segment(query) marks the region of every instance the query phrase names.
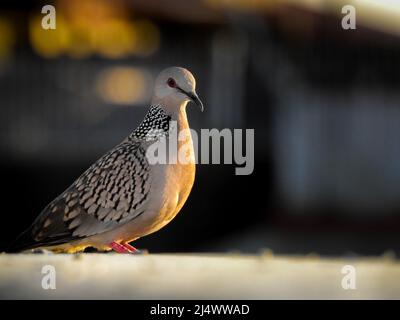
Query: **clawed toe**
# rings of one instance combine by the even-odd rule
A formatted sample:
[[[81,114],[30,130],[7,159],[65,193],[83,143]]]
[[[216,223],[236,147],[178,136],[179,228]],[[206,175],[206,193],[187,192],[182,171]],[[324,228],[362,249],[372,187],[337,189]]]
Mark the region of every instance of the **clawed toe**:
[[[108,245],[113,249],[113,250],[119,253],[139,254],[143,254],[144,252],[140,250],[139,250],[127,243],[122,244],[122,243],[113,242]]]
[[[128,243],[123,243],[125,244],[121,244],[130,252],[128,253],[137,254],[142,254],[143,252],[132,246]]]

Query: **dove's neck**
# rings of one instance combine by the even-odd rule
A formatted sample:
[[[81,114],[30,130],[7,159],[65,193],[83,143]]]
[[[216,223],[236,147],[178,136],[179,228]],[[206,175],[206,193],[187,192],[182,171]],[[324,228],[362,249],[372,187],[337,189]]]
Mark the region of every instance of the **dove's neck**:
[[[165,112],[161,106],[157,105],[152,105],[141,123],[131,134],[128,138],[128,140],[154,140],[163,135],[168,134],[171,117]]]
[[[175,101],[172,102],[164,100],[158,103],[162,106],[162,108],[170,118],[170,129],[168,137],[168,147],[177,146],[168,150],[171,167],[170,168],[174,173],[179,181],[188,186],[189,191],[193,183],[195,168],[195,154],[191,131],[189,125],[186,112],[186,107],[189,101],[182,101],[178,103]]]
[[[182,101],[178,101],[172,97],[168,97],[161,100],[153,99],[153,103],[157,103],[162,106],[162,108],[168,116],[170,116],[172,122],[176,129],[177,136],[171,136],[170,139],[177,139],[177,143],[178,149],[184,148],[188,153],[187,157],[191,158],[191,161],[194,161],[194,151],[193,146],[192,137],[189,125],[186,112],[187,100]]]
[[[178,128],[179,131],[185,129],[189,129],[189,126],[186,112],[186,108],[187,102],[183,102],[181,106],[169,115],[171,115],[171,120],[177,122]]]
[[[155,97],[152,101],[152,105],[160,105],[167,115],[170,116],[172,121],[177,121],[178,131],[189,128],[186,112],[186,107],[189,101],[185,100],[183,101],[179,101],[171,97],[165,97],[162,99],[158,99]]]
[[[177,106],[173,106],[162,102],[158,102],[153,100],[152,104],[143,121],[137,128],[127,139],[132,140],[142,139],[149,140],[155,140],[164,135],[168,135],[171,123],[173,120],[177,125],[178,133],[182,130],[189,129],[189,126],[186,114],[186,108],[187,102],[183,102]]]
[[[162,126],[169,129],[163,130],[158,134],[152,135],[155,126],[160,126],[160,121],[158,120],[152,121],[152,130],[148,131],[143,139],[149,141],[158,140],[162,136],[167,136],[167,144],[169,164],[171,164],[173,169],[171,170],[180,170],[181,165],[183,165],[184,170],[188,170],[189,167],[192,168],[189,173],[194,176],[195,156],[192,135],[189,125],[186,113],[186,106],[188,102],[184,101],[179,104],[172,105],[167,102],[153,99],[152,102],[152,106],[145,118],[145,123],[147,118],[152,118],[151,114],[155,112],[162,115],[163,121],[167,126]],[[141,124],[136,131],[142,131]],[[187,184],[192,186],[192,182]],[[190,175],[190,179],[194,179]]]

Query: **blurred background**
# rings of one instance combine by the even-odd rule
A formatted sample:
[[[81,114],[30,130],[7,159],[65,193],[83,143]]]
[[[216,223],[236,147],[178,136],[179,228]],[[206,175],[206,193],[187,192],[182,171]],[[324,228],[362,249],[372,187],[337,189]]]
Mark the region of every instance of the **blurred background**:
[[[100,156],[127,136],[140,122],[147,110],[154,78],[162,68],[175,65],[189,68],[197,79],[197,90],[205,105],[204,114],[189,106],[188,113],[192,128],[255,128],[255,170],[251,176],[235,176],[234,165],[198,165],[196,182],[190,198],[181,212],[171,224],[157,233],[137,241],[136,246],[154,252],[233,252],[257,253],[268,248],[279,254],[378,255],[389,252],[400,254],[400,2],[396,0],[181,0],[59,0],[55,1],[2,1],[0,7],[0,147],[1,203],[0,246],[4,246],[26,228],[47,204],[65,189]],[[42,8],[46,3],[56,7],[56,30],[45,30],[41,28]],[[342,7],[347,4],[356,7],[356,30],[344,30],[341,25]]]

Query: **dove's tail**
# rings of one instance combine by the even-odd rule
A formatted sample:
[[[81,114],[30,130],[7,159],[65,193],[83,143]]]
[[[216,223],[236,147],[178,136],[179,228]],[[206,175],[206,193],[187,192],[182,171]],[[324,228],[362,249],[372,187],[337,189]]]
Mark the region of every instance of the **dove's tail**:
[[[23,232],[6,248],[5,253],[16,253],[34,249],[42,247],[49,247],[64,244],[69,240],[74,239],[78,239],[81,237],[76,237],[70,238],[66,240],[65,234],[59,234],[61,235],[37,241],[34,237],[32,231],[35,224],[32,224],[28,229]]]
[[[33,249],[40,246],[40,244],[33,239],[32,234],[32,226],[31,226],[23,232],[7,247],[5,251],[8,253],[15,253],[31,249]]]

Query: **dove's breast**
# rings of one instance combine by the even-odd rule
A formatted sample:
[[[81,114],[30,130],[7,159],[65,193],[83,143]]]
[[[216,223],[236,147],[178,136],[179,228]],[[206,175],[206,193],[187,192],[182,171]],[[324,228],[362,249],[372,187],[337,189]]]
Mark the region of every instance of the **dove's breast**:
[[[153,200],[150,205],[146,213],[144,218],[148,217],[150,224],[145,232],[142,236],[156,231],[163,227],[173,219],[181,209],[186,201],[189,195],[194,182],[195,172],[195,166],[187,164],[188,165],[165,165],[154,169],[159,172],[158,176],[162,176],[162,183],[157,183],[154,187],[154,193],[152,193]]]
[[[150,165],[151,184],[148,205],[144,213],[134,220],[126,224],[121,230],[124,233],[120,237],[123,241],[132,240],[154,232],[160,229],[170,222],[177,214],[181,210],[189,195],[195,180],[195,158],[192,137],[187,125],[186,114],[177,122],[178,136],[181,131],[175,150],[168,150],[168,159],[167,163],[159,163]],[[167,146],[175,144],[169,144],[169,139],[176,139],[176,136],[169,136],[167,140]]]

